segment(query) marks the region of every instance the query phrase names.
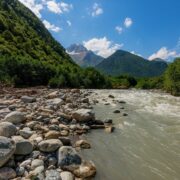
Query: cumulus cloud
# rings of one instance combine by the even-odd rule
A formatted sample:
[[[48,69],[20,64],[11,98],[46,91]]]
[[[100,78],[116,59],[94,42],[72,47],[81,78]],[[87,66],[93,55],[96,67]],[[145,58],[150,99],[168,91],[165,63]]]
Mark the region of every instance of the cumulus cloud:
[[[36,0],[18,0],[22,3],[32,11],[37,17],[41,18],[42,17],[40,11],[41,13],[41,11],[43,8],[43,4],[41,3],[37,3]]]
[[[43,23],[47,29],[55,32],[58,32],[62,30],[61,28],[56,26],[53,24],[52,24],[46,20],[43,20]]]
[[[163,47],[155,53],[151,55],[151,56],[147,59],[152,60],[156,58],[160,58],[164,60],[169,60],[167,59],[173,58],[178,56],[177,52],[173,50],[172,51],[167,49],[167,47]]]
[[[91,14],[93,17],[99,16],[99,15],[103,14],[103,10],[100,6],[99,4],[95,3],[94,2],[93,9],[93,10]]]
[[[101,38],[94,38],[87,41],[84,41],[83,44],[87,49],[92,51],[96,53],[96,54],[101,56],[105,58],[109,56],[119,49],[124,45],[122,44],[115,44],[111,41],[109,40],[105,37]]]
[[[133,23],[132,19],[128,17],[126,19],[125,17],[124,26],[127,28],[129,28]]]
[[[73,25],[72,24],[71,21],[68,20],[66,21],[69,27]]]
[[[51,0],[46,2],[47,6],[47,7],[49,10],[50,11],[56,14],[62,14],[64,12],[68,12],[73,8],[72,4],[69,4],[62,2],[57,3],[55,0]]]
[[[41,9],[42,11],[44,7],[47,7],[49,10],[50,11],[57,14],[61,14],[65,12],[69,12],[73,7],[73,5],[71,4],[69,4],[62,2],[57,3],[56,0],[18,0],[22,3],[27,7],[33,12],[34,12],[35,15],[40,18],[42,17],[41,13]]]
[[[123,28],[119,26],[116,26],[115,29],[120,35],[123,31]]]

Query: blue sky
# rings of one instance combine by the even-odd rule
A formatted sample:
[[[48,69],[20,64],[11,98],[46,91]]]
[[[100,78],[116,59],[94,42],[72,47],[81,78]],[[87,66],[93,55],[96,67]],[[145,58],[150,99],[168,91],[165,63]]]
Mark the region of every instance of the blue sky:
[[[87,48],[94,51],[97,54],[106,57],[110,55],[118,49],[123,49],[150,59],[157,58],[162,58],[166,60],[172,59],[175,57],[180,56],[180,16],[179,12],[180,8],[180,0],[63,0],[65,1],[57,0],[19,0],[32,10],[44,23],[45,25],[56,39],[65,47],[66,47],[73,43],[82,43]]]

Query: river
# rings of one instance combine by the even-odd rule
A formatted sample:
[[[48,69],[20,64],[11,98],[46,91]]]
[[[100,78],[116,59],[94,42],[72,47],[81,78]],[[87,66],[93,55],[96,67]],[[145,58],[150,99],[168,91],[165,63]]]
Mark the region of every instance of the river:
[[[97,90],[91,95],[90,99],[100,100],[98,104],[94,105],[94,110],[97,118],[102,120],[112,118],[114,123],[115,129],[113,133],[109,134],[102,130],[95,130],[84,137],[91,143],[92,147],[90,150],[84,150],[81,152],[84,157],[94,162],[97,168],[97,173],[95,180],[180,180],[180,98],[163,93],[139,90]],[[115,100],[122,100],[126,102],[126,104],[122,104],[113,102],[113,99],[108,97],[110,94],[113,95]],[[119,114],[114,114],[113,111],[118,109],[122,112]],[[105,105],[105,102],[109,102],[111,105]],[[129,116],[123,116],[123,113],[127,113]]]

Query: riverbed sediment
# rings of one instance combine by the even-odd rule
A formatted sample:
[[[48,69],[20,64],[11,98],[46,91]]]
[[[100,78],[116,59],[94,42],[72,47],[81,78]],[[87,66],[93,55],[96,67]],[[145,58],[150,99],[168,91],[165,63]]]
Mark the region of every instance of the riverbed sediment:
[[[31,88],[25,89],[5,88],[1,89],[0,100],[0,179],[4,180],[11,179],[21,180],[36,179],[44,179],[49,180],[54,179],[58,180],[91,179],[96,176],[96,166],[92,161],[83,159],[79,154],[80,149],[91,149],[91,144],[85,139],[81,138],[83,134],[87,134],[94,129],[104,129],[108,132],[112,132],[112,121],[106,122],[99,120],[97,120],[93,111],[92,103],[96,103],[95,101],[91,102],[88,98],[92,91],[75,89],[61,90],[52,90],[40,87],[42,88]]]

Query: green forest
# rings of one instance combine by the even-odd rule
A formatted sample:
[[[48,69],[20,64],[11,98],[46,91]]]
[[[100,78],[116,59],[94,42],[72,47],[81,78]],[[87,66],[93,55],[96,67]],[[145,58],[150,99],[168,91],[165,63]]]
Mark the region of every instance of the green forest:
[[[1,0],[0,3],[0,83],[17,87],[48,85],[53,88],[130,88],[132,87],[144,89],[162,89],[174,95],[180,95],[180,58],[176,60],[168,66],[165,72],[160,76],[151,78],[133,77],[126,74],[114,77],[112,76],[103,74],[93,68],[89,68],[83,69],[74,63],[60,43],[56,41],[38,18],[27,8],[16,0]]]

